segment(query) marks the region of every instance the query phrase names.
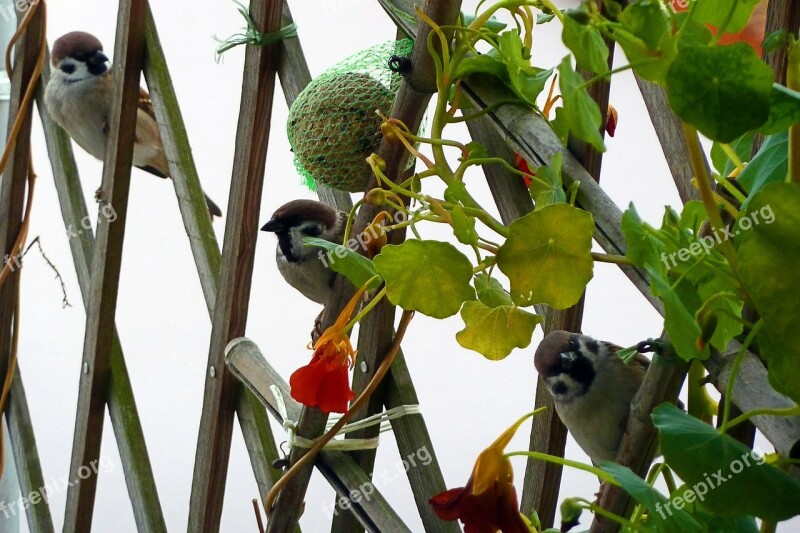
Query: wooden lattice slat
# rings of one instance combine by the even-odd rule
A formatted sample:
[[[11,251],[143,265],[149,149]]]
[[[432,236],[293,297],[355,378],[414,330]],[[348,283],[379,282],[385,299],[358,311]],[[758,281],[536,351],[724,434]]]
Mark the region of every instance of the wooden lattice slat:
[[[137,115],[137,104],[144,45],[144,18],[147,0],[121,0],[118,16],[115,46],[116,74],[113,78],[111,104],[108,120],[109,136],[103,168],[102,191],[102,205],[111,205],[117,215],[114,224],[99,224],[93,252],[90,274],[92,282],[88,300],[86,329],[78,395],[78,404],[69,479],[81,479],[81,470],[99,460],[109,375],[109,364],[114,337],[114,323],[124,236]],[[68,488],[64,532],[87,531],[91,526],[98,475],[94,472]]]

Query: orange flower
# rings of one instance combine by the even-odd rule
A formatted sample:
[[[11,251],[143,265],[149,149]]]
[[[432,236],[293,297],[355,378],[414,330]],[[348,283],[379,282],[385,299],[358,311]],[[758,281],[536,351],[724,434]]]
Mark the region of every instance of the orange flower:
[[[387,211],[382,211],[375,216],[373,220],[365,229],[362,233],[365,245],[367,257],[372,258],[379,254],[383,246],[387,244],[388,240],[386,230],[383,225],[383,220],[389,215]]]
[[[495,533],[499,531],[506,533],[531,533],[519,512],[516,492],[513,482],[513,470],[509,459],[504,456],[504,449],[520,426],[529,416],[525,416],[508,429],[489,447],[479,455],[466,487],[448,490],[433,497],[429,500],[439,518],[449,521],[460,519],[464,525],[466,533]]]
[[[348,335],[344,330],[366,289],[362,287],[353,297],[339,316],[334,324],[323,333],[314,345],[314,352],[311,362],[295,371],[290,378],[291,397],[308,407],[317,407],[325,413],[337,412],[346,413],[349,403],[355,396],[349,385],[349,369],[353,366],[356,353],[352,346]]]

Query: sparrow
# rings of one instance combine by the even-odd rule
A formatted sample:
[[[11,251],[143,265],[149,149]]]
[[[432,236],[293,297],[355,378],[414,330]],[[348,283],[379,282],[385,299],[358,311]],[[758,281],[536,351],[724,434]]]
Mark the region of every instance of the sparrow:
[[[534,358],[536,368],[554,399],[557,413],[577,443],[590,458],[595,465],[602,461],[614,461],[627,424],[633,398],[640,387],[650,360],[638,353],[627,365],[615,353],[622,348],[610,343],[596,340],[586,335],[557,330],[549,333],[538,346]]]
[[[85,32],[75,31],[64,35],[56,40],[53,46],[51,56],[52,71],[45,92],[45,104],[49,114],[83,149],[96,158],[103,159],[108,135],[108,119],[112,88],[112,74],[109,68],[109,59],[103,52],[103,46],[95,36]],[[134,146],[133,165],[161,178],[169,178],[169,168],[151,100],[147,92],[140,88]],[[211,217],[223,215],[220,209],[206,194],[206,200]]]
[[[317,248],[303,244],[303,237],[314,237],[341,244],[349,215],[319,201],[299,199],[291,201],[278,208],[268,222],[261,227],[262,231],[275,233],[278,240],[276,255],[278,270],[286,281],[310,300],[325,305],[333,291],[332,286],[336,274],[328,264],[336,258]]]

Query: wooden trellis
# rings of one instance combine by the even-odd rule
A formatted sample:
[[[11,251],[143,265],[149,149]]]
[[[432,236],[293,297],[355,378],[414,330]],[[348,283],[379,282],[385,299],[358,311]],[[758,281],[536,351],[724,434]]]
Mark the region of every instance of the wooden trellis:
[[[114,224],[100,224],[96,238],[89,230],[69,240],[87,314],[87,322],[70,475],[76,478],[79,467],[99,458],[104,412],[108,406],[138,531],[167,531],[121,346],[114,322],[130,172],[137,92],[142,70],[153,100],[179,204],[212,323],[201,424],[198,436],[188,531],[219,531],[234,417],[238,417],[262,499],[282,473],[271,465],[278,455],[266,412],[282,417],[268,387],[276,385],[287,399],[287,417],[298,421],[298,435],[313,439],[321,434],[328,416],[290,401],[287,384],[261,356],[257,346],[241,338],[245,333],[276,73],[290,105],[311,78],[297,38],[279,44],[247,48],[235,154],[222,253],[216,241],[154,20],[146,0],[120,0],[114,58],[115,70],[110,135],[114,142],[107,152],[103,172],[103,201],[111,203],[118,217]],[[505,105],[470,123],[470,135],[495,155],[513,162],[513,151],[539,166],[561,152],[565,186],[578,181],[578,204],[595,217],[595,240],[609,253],[624,254],[620,211],[598,185],[602,156],[588,147],[571,141],[566,149],[541,117],[523,108]],[[43,10],[38,10],[16,46],[10,121],[18,117],[26,85],[39,81],[36,97],[65,226],[76,225],[88,215],[68,137],[43,110],[43,90],[50,72],[46,65],[40,79],[32,79],[43,31]],[[391,114],[415,129],[435,88],[432,63],[425,45],[429,26],[415,22],[411,0],[378,0],[403,34],[417,38],[411,57],[412,72],[402,83]],[[654,429],[647,418],[653,406],[678,392],[687,368],[652,365],[636,400],[617,461],[642,475],[652,459]],[[423,417],[416,413],[391,421],[402,456],[426,446],[434,459],[428,468],[407,470],[421,520],[428,531],[458,531],[458,524],[438,520],[426,500],[446,488]],[[31,117],[27,116],[0,185],[0,239],[8,252],[20,231],[27,182]],[[22,493],[29,493],[44,485],[20,372],[15,370],[6,411]],[[639,79],[640,88],[683,202],[693,199],[689,159],[661,88]],[[392,341],[396,310],[384,299],[362,323],[357,368],[353,388],[357,393],[365,387]],[[370,480],[376,452],[321,452],[314,463],[339,494],[345,495]],[[554,521],[561,467],[529,460],[520,504],[525,515],[535,509],[546,527]],[[351,511],[334,517],[332,531],[410,531],[377,489],[370,499],[352,503]],[[750,353],[738,375],[733,401],[744,411],[759,407],[786,407],[787,401],[768,386],[764,366]],[[533,209],[531,198],[520,182],[495,166],[484,170],[503,222],[508,224]],[[396,406],[418,404],[410,374],[400,353],[382,387],[356,419]],[[279,496],[267,532],[294,531],[311,474],[311,466],[292,479]],[[97,473],[69,488],[64,531],[87,531],[91,528]],[[20,277],[15,272],[0,289],[0,369],[9,366]],[[552,409],[534,421],[530,449],[563,456],[566,433]],[[785,456],[800,439],[800,419],[754,417],[755,425]],[[289,7],[276,0],[251,0],[250,13],[261,32],[272,32],[292,22]],[[771,0],[767,28],[800,27],[800,0]],[[503,89],[473,79],[462,87],[476,108],[484,109],[505,98]],[[727,351],[705,362],[718,389],[725,390],[733,357],[740,347],[734,340]],[[563,312],[547,312],[546,329],[581,330],[582,303]],[[408,155],[400,145],[383,144],[378,152],[387,163],[386,176],[401,179]],[[450,24],[460,12],[460,2],[425,1],[422,10],[437,23]],[[325,308],[322,327],[330,326],[352,293],[348,281],[337,279],[334,299]],[[28,508],[27,519],[32,532],[54,531],[47,501]],[[619,267],[663,316],[662,304],[651,295],[646,274],[634,267]],[[622,515],[630,498],[608,485],[599,500],[605,508]],[[349,195],[320,187],[320,199],[343,209],[351,207]],[[606,109],[608,83],[593,85],[594,98]],[[355,230],[363,228],[376,212],[366,205],[359,213]],[[539,386],[535,403],[552,407],[551,398]],[[591,531],[612,531],[615,525],[596,521]],[[306,451],[296,446],[289,457],[294,464]],[[785,58],[773,57],[773,66],[780,72]],[[363,430],[349,437],[375,436],[374,430]],[[403,239],[402,232],[392,232],[392,239]]]

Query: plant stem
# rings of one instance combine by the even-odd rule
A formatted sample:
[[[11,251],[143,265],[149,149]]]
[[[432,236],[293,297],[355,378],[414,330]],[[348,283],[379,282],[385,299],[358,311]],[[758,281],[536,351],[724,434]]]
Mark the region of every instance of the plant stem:
[[[787,180],[794,183],[800,183],[800,124],[794,124],[789,128],[788,157],[788,167],[789,165]],[[800,43],[792,37],[789,47],[787,61],[787,87],[792,90],[800,92]]]
[[[577,469],[593,474],[602,480],[611,484],[619,486],[619,484],[612,475],[599,468],[561,457],[534,451],[520,451],[518,452],[511,452],[504,454],[506,457],[519,456],[524,456],[542,460],[564,466],[568,466]]]
[[[356,316],[352,318],[348,324],[343,329],[344,332],[348,332],[365,316],[369,313],[386,294],[386,288],[385,285]],[[375,276],[367,282],[368,286],[373,281],[381,276]]]
[[[645,533],[650,533],[652,530],[638,523],[635,523],[611,512],[594,503],[582,498],[576,498],[576,500],[585,504],[587,509],[594,513],[595,515],[599,515],[618,523],[632,530]]]
[[[683,123],[683,128],[685,140],[689,153],[691,167],[696,178],[699,191],[712,228],[716,232],[725,227],[718,209],[714,200],[714,193],[711,187],[711,181],[705,164],[705,160],[700,143],[697,130],[687,123]],[[725,239],[720,245],[722,253],[726,257],[734,273],[738,273],[738,259],[732,243]]]
[[[755,409],[741,415],[728,422],[726,429],[729,429],[738,424],[746,421],[755,416],[800,416],[800,406],[794,406],[796,407],[779,409],[777,408],[773,409],[769,408]]]
[[[622,265],[628,265],[632,266],[633,262],[626,256],[610,254],[592,252],[591,255],[593,260],[597,262],[602,262],[615,264]]]
[[[724,434],[730,426],[729,422],[730,408],[735,381],[745,354],[750,345],[763,325],[763,319],[759,319],[750,331],[744,341],[732,365],[725,393],[723,409],[723,419],[719,429],[719,434]],[[737,420],[742,417],[751,413],[752,411],[739,416]]]

